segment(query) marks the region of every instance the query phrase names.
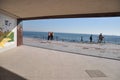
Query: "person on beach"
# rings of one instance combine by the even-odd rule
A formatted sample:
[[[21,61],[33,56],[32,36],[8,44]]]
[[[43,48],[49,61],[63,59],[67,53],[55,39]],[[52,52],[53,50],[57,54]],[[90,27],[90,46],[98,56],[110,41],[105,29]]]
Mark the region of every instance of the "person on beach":
[[[50,40],[51,34],[51,32],[48,32],[48,40]]]
[[[92,36],[91,34],[89,40],[90,38],[90,42],[92,42]]]
[[[102,42],[104,37],[103,37],[102,33],[100,33],[98,42],[101,43]]]
[[[50,35],[51,39],[52,41],[53,39],[54,33],[52,31],[51,33],[51,37]]]
[[[83,36],[81,36],[81,42],[83,42]]]
[[[48,40],[53,40],[54,33],[52,32],[48,32]]]

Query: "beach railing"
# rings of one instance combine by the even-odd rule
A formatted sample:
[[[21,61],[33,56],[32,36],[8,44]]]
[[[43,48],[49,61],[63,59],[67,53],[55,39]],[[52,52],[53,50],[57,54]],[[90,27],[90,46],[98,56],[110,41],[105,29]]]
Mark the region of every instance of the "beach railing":
[[[58,41],[72,42],[76,42],[89,43],[100,43],[98,40],[98,37],[94,37],[92,42],[90,42],[89,37],[84,37],[83,35],[83,40],[81,42],[81,37],[72,37],[68,36],[64,37],[55,36],[54,35],[53,40]],[[106,37],[105,37],[101,43],[111,43],[116,44],[120,44],[120,38],[119,37],[114,39],[113,37],[114,41],[111,41],[113,40]],[[39,37],[33,37],[35,38],[39,38],[44,40],[48,40],[48,36],[44,35],[40,35]]]

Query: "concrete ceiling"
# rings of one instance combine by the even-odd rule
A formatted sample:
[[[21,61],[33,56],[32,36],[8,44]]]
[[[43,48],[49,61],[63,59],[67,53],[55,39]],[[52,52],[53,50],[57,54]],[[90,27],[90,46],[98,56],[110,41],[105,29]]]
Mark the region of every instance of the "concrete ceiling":
[[[0,0],[0,7],[2,11],[7,12],[11,14],[12,14],[18,18],[33,18],[46,16],[50,16],[65,15],[70,15],[83,14],[106,13],[119,13],[119,17],[120,15],[120,0]]]

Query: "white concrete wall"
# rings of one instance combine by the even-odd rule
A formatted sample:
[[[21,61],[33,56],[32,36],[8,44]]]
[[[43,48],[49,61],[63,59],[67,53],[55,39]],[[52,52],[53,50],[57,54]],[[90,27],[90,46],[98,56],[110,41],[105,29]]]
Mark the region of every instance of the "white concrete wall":
[[[17,46],[17,19],[10,17],[2,13],[0,13],[0,28],[2,28],[1,32],[4,33],[9,31],[10,32],[14,32],[14,41],[8,42],[5,43],[4,46],[0,46],[0,52],[2,52],[15,47]],[[3,44],[1,42],[3,41],[0,41],[0,44]],[[2,38],[2,40],[3,40],[3,39]]]

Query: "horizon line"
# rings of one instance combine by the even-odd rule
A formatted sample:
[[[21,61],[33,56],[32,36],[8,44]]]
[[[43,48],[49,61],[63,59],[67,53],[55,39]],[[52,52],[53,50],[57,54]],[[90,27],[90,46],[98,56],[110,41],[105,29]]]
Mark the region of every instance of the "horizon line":
[[[100,33],[99,34],[95,33],[91,34],[92,33],[81,33],[69,32],[62,32],[50,31],[28,31],[30,30],[26,31],[28,30],[23,30],[24,33],[24,31],[29,32],[51,32],[58,33],[62,33],[75,34],[88,34],[95,35],[99,35]],[[106,34],[102,33],[103,35],[112,36],[120,36],[120,35],[118,35]]]

